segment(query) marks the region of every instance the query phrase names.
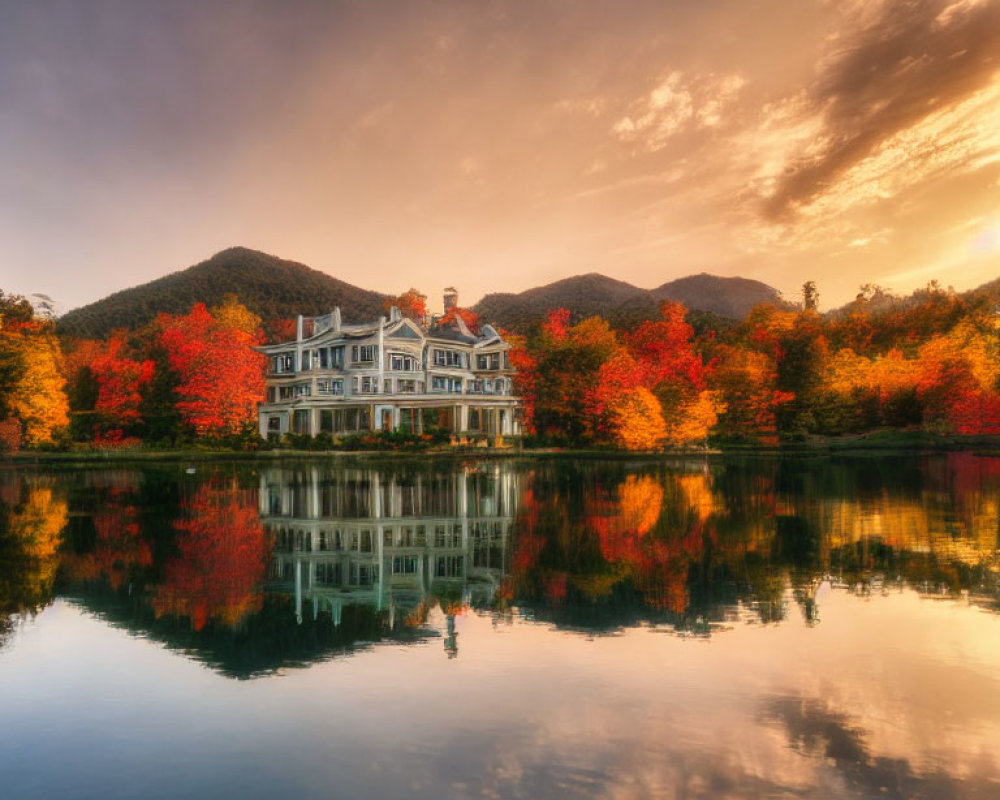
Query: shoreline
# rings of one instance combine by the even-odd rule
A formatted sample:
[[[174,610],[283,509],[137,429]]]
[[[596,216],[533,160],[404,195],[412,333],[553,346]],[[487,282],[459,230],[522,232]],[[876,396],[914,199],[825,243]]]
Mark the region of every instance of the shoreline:
[[[610,460],[637,459],[647,460],[734,457],[806,457],[848,455],[874,455],[895,452],[913,453],[972,452],[984,455],[1000,455],[1000,436],[947,437],[913,433],[883,433],[867,436],[815,439],[776,445],[734,445],[654,451],[630,451],[615,449],[542,447],[536,448],[449,448],[418,450],[307,450],[279,449],[258,451],[185,449],[144,450],[140,448],[124,450],[48,451],[24,451],[0,455],[0,466],[27,466],[47,464],[155,463],[232,461],[259,462],[343,459],[360,460],[510,459],[565,458],[606,459]]]

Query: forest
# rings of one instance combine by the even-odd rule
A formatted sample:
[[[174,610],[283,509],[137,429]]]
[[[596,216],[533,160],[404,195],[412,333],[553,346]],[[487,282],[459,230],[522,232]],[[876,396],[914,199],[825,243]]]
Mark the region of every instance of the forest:
[[[940,437],[1000,435],[1000,319],[987,293],[961,295],[934,282],[907,298],[897,298],[878,286],[863,286],[855,301],[836,312],[818,313],[816,285],[806,282],[800,308],[761,303],[738,322],[695,313],[674,302],[663,302],[658,318],[619,328],[597,315],[575,320],[569,309],[550,309],[545,320],[520,334],[508,333],[527,446],[589,447],[647,451],[706,447],[769,446],[898,430]],[[65,335],[21,296],[0,293],[0,449],[88,447],[179,447],[202,441],[235,448],[267,446],[257,437],[256,404],[264,397],[265,360],[254,345],[289,338],[293,325],[287,318],[263,320],[231,294],[212,307],[195,302],[186,313],[159,313],[153,320],[130,329],[118,328],[102,339]],[[417,291],[384,300],[410,312]],[[459,310],[468,323],[476,325],[473,311]]]

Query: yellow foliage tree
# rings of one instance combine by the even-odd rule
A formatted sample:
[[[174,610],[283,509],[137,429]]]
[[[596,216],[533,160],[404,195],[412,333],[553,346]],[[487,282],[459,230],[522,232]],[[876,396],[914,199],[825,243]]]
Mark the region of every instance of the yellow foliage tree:
[[[623,447],[629,450],[648,450],[657,448],[667,434],[660,403],[651,391],[642,386],[625,392],[617,399],[612,407],[612,417],[616,438]]]
[[[25,329],[1,332],[0,348],[21,355],[25,370],[14,386],[8,404],[12,416],[20,421],[23,429],[23,440],[27,445],[51,442],[55,431],[68,425],[68,402],[65,390],[65,380],[60,369],[62,357],[59,343],[50,332]]]
[[[260,332],[261,318],[246,308],[239,300],[235,294],[227,293],[221,304],[210,309],[210,314],[221,327],[240,331],[255,339]]]
[[[703,441],[707,438],[710,429],[716,424],[719,414],[724,412],[726,407],[715,391],[703,390],[691,399],[682,403],[676,415],[669,423],[664,425],[666,439],[671,445],[682,446]]]

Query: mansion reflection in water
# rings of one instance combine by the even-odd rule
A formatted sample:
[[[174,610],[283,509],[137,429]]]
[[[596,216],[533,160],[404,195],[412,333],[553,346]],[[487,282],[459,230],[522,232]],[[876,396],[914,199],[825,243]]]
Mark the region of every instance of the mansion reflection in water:
[[[309,467],[267,469],[260,474],[260,517],[274,544],[268,584],[269,591],[294,593],[296,619],[328,613],[336,625],[340,624],[344,606],[364,604],[389,612],[389,626],[393,628],[396,611],[411,612],[436,599],[450,618],[459,607],[488,605],[499,590],[509,565],[511,537],[518,496],[517,476],[506,462],[497,462],[445,472],[387,472],[374,469]]]
[[[820,621],[821,587],[874,595],[911,588],[923,596],[961,598],[985,610],[1000,611],[1000,459],[951,454],[930,457],[650,461],[551,459],[284,461],[268,465],[212,464],[189,471],[173,465],[52,472],[0,469],[0,648],[21,621],[63,597],[112,623],[204,660],[230,675],[246,677],[336,656],[379,641],[410,642],[444,635],[447,653],[456,654],[455,616],[468,609],[491,614],[498,624],[518,617],[589,635],[645,625],[710,636],[737,623],[776,624],[799,612],[810,626]]]

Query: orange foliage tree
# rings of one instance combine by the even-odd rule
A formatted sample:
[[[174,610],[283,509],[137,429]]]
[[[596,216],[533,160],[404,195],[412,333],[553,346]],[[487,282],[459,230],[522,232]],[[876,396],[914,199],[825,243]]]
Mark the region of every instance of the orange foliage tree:
[[[415,288],[411,288],[399,296],[386,298],[383,302],[383,310],[388,312],[392,306],[397,307],[403,316],[422,324],[426,321],[428,314],[426,303],[427,297]]]

